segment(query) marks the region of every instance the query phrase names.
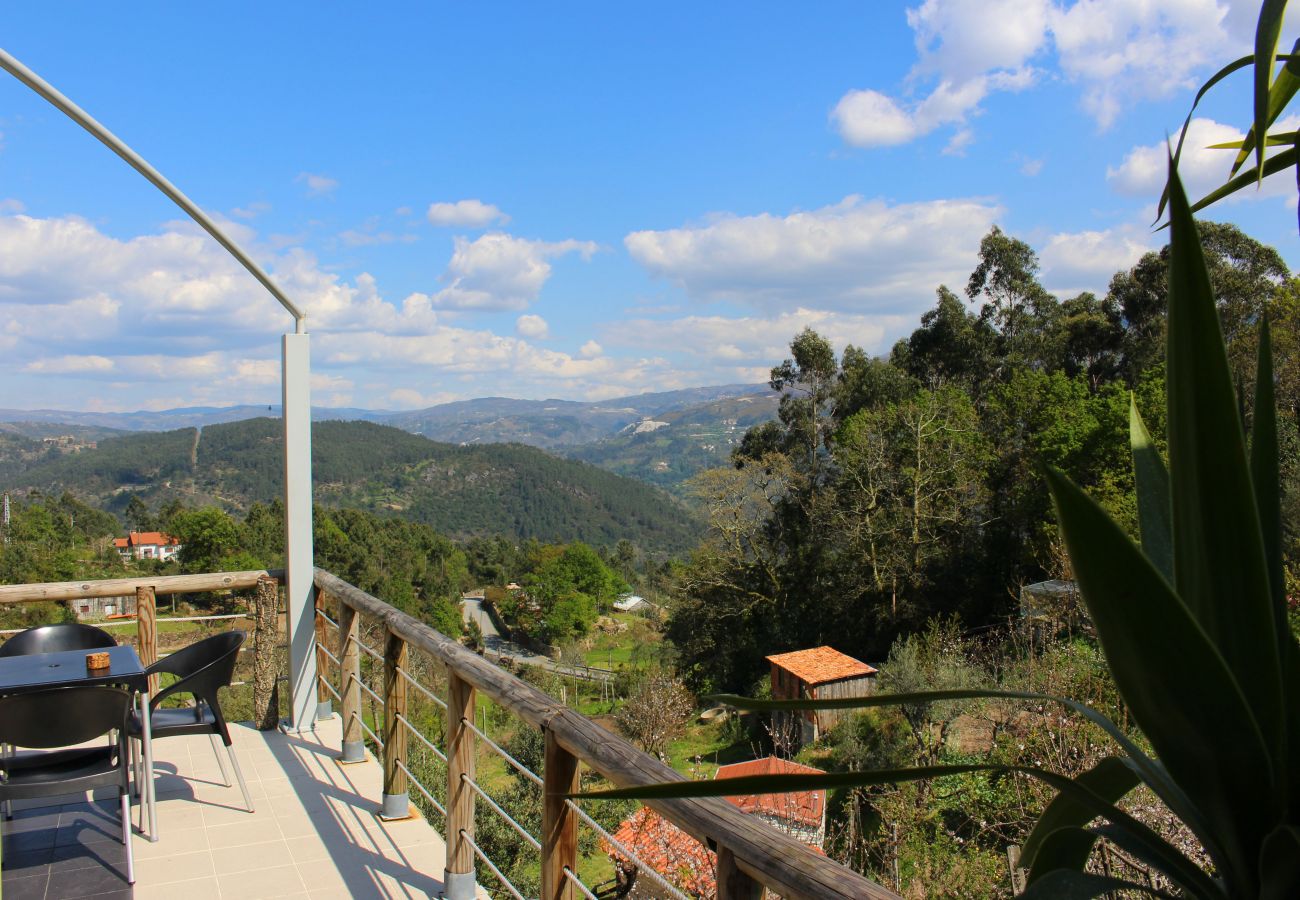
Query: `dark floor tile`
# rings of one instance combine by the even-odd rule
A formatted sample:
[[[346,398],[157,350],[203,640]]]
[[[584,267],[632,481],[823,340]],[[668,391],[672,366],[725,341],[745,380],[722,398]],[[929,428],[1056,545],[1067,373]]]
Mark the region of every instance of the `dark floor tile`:
[[[46,828],[37,828],[8,835],[3,837],[3,847],[6,854],[15,852],[19,853],[32,850],[50,848],[56,845],[58,830],[47,826]]]
[[[2,883],[2,889],[5,900],[46,900],[48,877],[43,875],[18,878],[12,878],[5,876]]]
[[[58,824],[60,813],[58,809],[41,808],[16,811],[12,819],[4,819],[0,825],[0,834],[7,835],[45,828],[55,828]]]
[[[58,846],[51,853],[49,869],[51,874],[87,868],[108,868],[124,876],[126,869],[126,847],[120,843],[97,842],[87,845]]]
[[[109,868],[85,868],[66,871],[53,871],[49,877],[47,897],[63,900],[71,900],[130,889],[124,874]],[[6,900],[8,900],[8,892],[6,888]]]
[[[3,873],[5,878],[16,877],[20,878],[48,874],[49,864],[55,852],[50,848],[37,849],[17,852],[6,852],[3,857]]]

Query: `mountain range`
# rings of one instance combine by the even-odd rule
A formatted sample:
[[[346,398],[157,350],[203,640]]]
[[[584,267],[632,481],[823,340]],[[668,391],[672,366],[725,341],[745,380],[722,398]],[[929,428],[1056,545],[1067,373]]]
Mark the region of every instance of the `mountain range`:
[[[604,546],[625,538],[652,552],[679,552],[695,543],[700,525],[685,506],[652,486],[522,444],[458,446],[437,442],[388,426],[362,421],[321,421],[313,425],[312,448],[316,502],[326,505],[363,509],[426,523],[453,537],[502,535],[553,542],[580,540]],[[282,490],[282,434],[277,419],[258,419],[157,432],[131,432],[87,442],[53,442],[0,431],[0,488],[21,493],[34,490],[55,494],[67,491],[101,508],[122,514],[133,495],[155,510],[174,499],[190,505],[217,504],[236,512],[279,498]]]
[[[509,443],[528,445],[573,458],[674,491],[680,491],[682,482],[701,469],[726,463],[730,449],[748,427],[776,416],[778,397],[766,385],[734,384],[637,395],[594,402],[558,400],[523,400],[495,397],[453,402],[411,412],[349,408],[313,408],[314,421],[361,421],[390,426],[439,442],[464,446]],[[138,432],[159,432],[210,426],[279,415],[279,405],[223,407],[198,407],[114,413],[82,411],[0,409],[0,437],[9,434],[37,440],[63,438],[64,450],[86,447],[97,441]],[[42,448],[25,448],[28,455]]]

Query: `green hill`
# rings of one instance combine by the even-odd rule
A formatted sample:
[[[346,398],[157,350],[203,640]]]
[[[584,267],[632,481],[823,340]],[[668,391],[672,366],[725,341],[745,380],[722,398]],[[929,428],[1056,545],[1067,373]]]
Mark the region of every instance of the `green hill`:
[[[550,541],[580,540],[605,545],[625,538],[650,551],[678,551],[693,545],[699,526],[681,505],[651,486],[576,461],[557,458],[535,448],[513,444],[462,447],[436,443],[398,429],[366,422],[325,421],[313,424],[313,466],[317,503],[373,510],[432,525],[445,534],[458,537],[499,534]],[[37,443],[13,436],[0,441],[0,485],[11,490],[37,489],[55,494],[68,490],[90,502],[118,512],[136,492],[154,507],[175,498],[190,503],[215,503],[239,511],[256,501],[268,501],[281,495],[282,445],[279,420],[254,419],[196,429],[132,434],[100,441],[97,447],[60,455],[33,452]]]

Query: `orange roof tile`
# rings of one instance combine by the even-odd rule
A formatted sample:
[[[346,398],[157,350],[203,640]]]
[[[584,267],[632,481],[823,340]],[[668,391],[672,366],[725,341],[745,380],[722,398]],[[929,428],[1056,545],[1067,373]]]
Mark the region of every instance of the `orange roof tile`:
[[[149,532],[130,532],[126,540],[131,546],[146,545],[165,546],[179,544],[179,539],[158,531]]]
[[[119,549],[125,549],[129,546],[129,542],[128,538],[114,538],[113,541],[114,546]]]
[[[806,826],[816,828],[822,824],[826,794],[825,790],[808,790],[774,794],[732,796],[725,798],[745,812],[782,819]],[[826,774],[822,770],[772,756],[765,758],[721,766],[714,775],[717,780],[757,775],[792,774]]]
[[[669,881],[690,895],[702,898],[716,898],[716,855],[689,835],[648,807],[641,807],[621,823],[614,835],[615,840],[637,856],[641,862],[657,871]],[[636,865],[609,842],[602,840],[602,850],[608,855]]]
[[[808,649],[767,656],[766,659],[775,665],[793,674],[806,684],[812,685],[874,674],[876,669],[829,646]]]

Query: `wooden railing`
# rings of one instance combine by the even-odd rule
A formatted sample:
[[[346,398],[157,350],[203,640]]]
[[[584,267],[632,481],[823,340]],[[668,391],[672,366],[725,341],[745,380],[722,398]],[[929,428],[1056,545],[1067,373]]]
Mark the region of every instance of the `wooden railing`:
[[[384,762],[384,815],[402,815],[408,787],[407,714],[408,648],[414,648],[446,666],[447,684],[447,732],[445,736],[446,784],[447,897],[454,897],[473,886],[475,854],[474,815],[477,786],[474,781],[474,740],[483,736],[473,723],[477,692],[544,733],[542,831],[535,843],[540,845],[543,900],[570,900],[577,891],[592,896],[577,880],[579,806],[565,798],[577,789],[580,765],[585,765],[620,788],[685,779],[676,771],[534,687],[508,673],[421,622],[326,571],[316,569],[318,616],[337,626],[337,639],[325,653],[340,671],[339,697],[344,730],[344,756],[360,754],[366,732],[370,734]],[[720,798],[649,800],[646,805],[717,853],[717,897],[729,899],[761,897],[764,887],[785,898],[894,898],[892,892],[825,857]],[[360,669],[361,653],[379,654],[361,644],[358,635],[361,616],[383,629],[383,738],[365,727]],[[332,601],[338,605],[337,618],[329,618],[327,608]]]
[[[158,622],[213,622],[256,617],[257,609],[250,609],[249,614],[158,617],[156,600],[160,596],[256,589],[261,584],[277,585],[284,579],[282,570],[246,570],[246,571],[10,585],[0,585],[0,606],[24,603],[67,602],[88,599],[135,596],[136,613],[133,619],[96,623],[98,627],[111,628],[136,626],[136,650],[145,666],[155,663],[160,655],[158,644]],[[276,632],[259,642],[264,649],[254,664],[255,669],[270,672],[272,681],[280,680],[274,654],[283,647]],[[269,621],[278,632],[278,599],[273,590],[265,601],[271,605]],[[271,693],[264,690],[260,706],[269,706]],[[150,686],[152,692],[159,688],[156,674]],[[253,653],[254,647],[251,643],[243,648],[243,653]]]
[[[581,823],[597,828],[595,821],[567,796],[578,790],[582,765],[621,788],[684,779],[676,771],[561,703],[417,620],[326,571],[316,569],[317,608],[318,700],[323,714],[332,695],[339,700],[343,731],[341,762],[361,761],[368,735],[383,765],[382,817],[399,818],[407,814],[412,775],[407,736],[412,734],[445,761],[447,779],[444,805],[415,784],[446,816],[446,897],[475,897],[475,858],[500,874],[474,841],[476,797],[503,813],[475,782],[476,740],[482,739],[504,754],[474,723],[478,693],[544,734],[543,771],[533,774],[507,755],[507,760],[542,789],[541,834],[527,839],[540,855],[542,900],[565,900],[594,895],[578,878],[578,830]],[[894,894],[719,798],[649,800],[646,805],[715,852],[718,899],[761,898],[765,888],[785,898],[895,898]],[[0,604],[58,601],[136,595],[138,607],[137,634],[141,656],[148,662],[157,656],[157,619],[154,599],[170,594],[250,589],[282,576],[277,571],[258,571],[0,586]],[[446,732],[442,751],[412,726],[408,713],[408,685],[446,710]],[[408,656],[413,649],[445,665],[447,680],[445,701],[415,681]],[[371,656],[377,671],[382,662],[383,683],[377,692],[361,680],[361,656]],[[367,726],[362,693],[383,706],[381,735]],[[362,624],[380,628],[382,650],[361,641]],[[273,608],[249,612],[266,632],[276,620]],[[254,645],[279,646],[278,635],[255,634]],[[655,872],[645,871],[672,896],[684,896]],[[337,690],[325,675],[332,669],[340,674]],[[326,612],[331,601],[338,609],[333,619]],[[181,617],[190,621],[223,617]]]

